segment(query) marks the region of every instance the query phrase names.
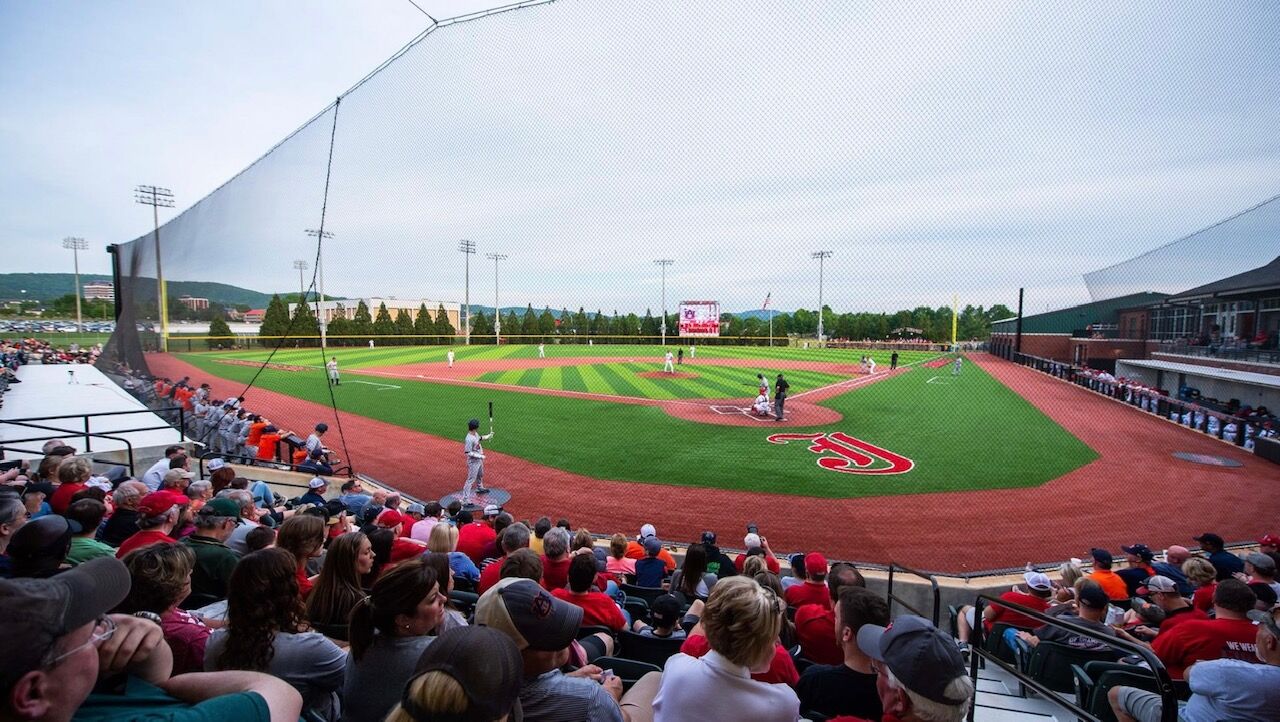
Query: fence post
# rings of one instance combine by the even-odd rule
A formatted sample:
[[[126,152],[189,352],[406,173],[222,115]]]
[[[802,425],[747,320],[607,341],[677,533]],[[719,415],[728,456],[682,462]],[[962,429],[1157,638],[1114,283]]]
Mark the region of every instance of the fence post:
[[[91,446],[90,427],[90,420],[87,414],[82,417],[84,424],[84,452],[92,452]]]

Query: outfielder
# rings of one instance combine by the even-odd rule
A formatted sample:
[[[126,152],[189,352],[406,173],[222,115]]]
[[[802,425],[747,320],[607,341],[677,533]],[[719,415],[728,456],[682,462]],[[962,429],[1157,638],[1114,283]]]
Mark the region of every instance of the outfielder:
[[[674,373],[673,354],[668,350],[665,354],[665,360],[664,364],[663,371],[669,373]]]
[[[446,354],[447,358],[448,368],[453,368],[454,364],[455,354],[453,349],[449,349]]]
[[[955,359],[953,366],[953,376],[960,374],[963,361],[963,357],[958,355]]]
[[[338,362],[336,357],[332,357],[330,361],[326,363],[328,378],[330,385],[340,385],[340,379],[338,367]]]
[[[468,423],[468,433],[464,441],[464,453],[467,465],[467,476],[461,495],[463,504],[467,504],[473,502],[473,486],[475,494],[484,494],[488,492],[483,483],[484,470],[483,465],[485,457],[481,442],[493,438],[493,432],[481,436],[478,430],[480,423],[478,419],[471,419]]]
[[[545,346],[542,342],[538,346],[538,358],[542,359],[545,358]]]

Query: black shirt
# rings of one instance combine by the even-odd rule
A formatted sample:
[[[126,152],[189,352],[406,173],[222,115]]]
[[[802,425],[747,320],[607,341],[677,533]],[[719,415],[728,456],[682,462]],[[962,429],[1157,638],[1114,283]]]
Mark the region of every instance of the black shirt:
[[[136,522],[139,514],[136,510],[121,508],[117,508],[112,515],[106,522],[98,534],[99,541],[118,548],[123,541],[138,531]]]
[[[841,665],[812,665],[802,674],[797,686],[797,692],[801,702],[801,712],[812,711],[828,716],[851,715],[867,720],[879,720],[882,715],[882,706],[876,686],[876,675],[862,673]]]

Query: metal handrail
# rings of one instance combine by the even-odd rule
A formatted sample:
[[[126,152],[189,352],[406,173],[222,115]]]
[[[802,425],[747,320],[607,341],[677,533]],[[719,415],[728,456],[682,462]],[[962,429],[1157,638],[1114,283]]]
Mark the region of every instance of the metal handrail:
[[[1107,636],[1093,630],[1015,603],[984,594],[979,594],[974,604],[974,619],[980,621],[974,625],[970,643],[970,676],[976,688],[980,658],[997,666],[1049,701],[1066,709],[1080,719],[1092,722],[1100,722],[1099,718],[1014,666],[1007,663],[985,649],[985,627],[981,622],[987,604],[996,604],[1047,625],[1066,630],[1094,640],[1132,655],[1140,656],[1153,676],[1162,701],[1161,722],[1176,722],[1178,715],[1178,699],[1167,669],[1151,649],[1118,637]],[[975,710],[971,704],[967,719],[973,722]],[[1133,671],[1137,672],[1145,668],[1133,664]]]
[[[135,460],[132,442],[125,438],[94,432],[74,432],[56,427],[34,424],[24,420],[4,419],[0,423],[56,432],[61,435],[76,436],[83,436],[86,440],[90,437],[99,438],[121,442],[125,445],[128,460],[127,464],[130,476],[134,473]],[[33,441],[48,441],[48,436],[38,436],[29,438],[6,440],[6,443],[23,443]],[[86,442],[85,452],[91,452]],[[162,428],[172,428],[167,426]]]
[[[167,406],[159,409],[138,409],[132,410],[30,417],[19,419],[0,419],[0,424],[6,423],[19,424],[25,422],[79,419],[84,423],[81,430],[53,429],[31,425],[35,428],[45,428],[69,436],[75,436],[83,439],[86,452],[92,452],[90,438],[116,439],[113,437],[91,431],[89,419],[97,417],[119,416],[137,414],[149,414],[158,415],[163,412],[179,411],[179,425],[177,429],[180,443],[184,437],[185,422],[184,409],[180,406]],[[171,423],[166,425],[113,430],[119,433],[158,430],[175,429]]]
[[[241,455],[206,452],[198,456],[200,477],[205,477],[205,461],[217,458],[221,458],[230,462],[248,466],[254,466],[254,462],[263,461],[257,458]],[[334,467],[332,474],[324,475],[335,477],[346,475],[349,479],[356,476],[349,465]],[[273,460],[266,463],[276,466],[287,466],[289,471],[299,472],[298,465],[286,462]]]
[[[901,598],[894,595],[893,590],[895,572],[902,572],[919,577],[929,582],[931,586],[933,605],[932,613],[929,617],[936,628],[939,624],[940,616],[940,589],[935,577],[931,574],[921,572],[891,561],[888,567],[887,600],[890,607],[895,602],[918,616],[925,617],[925,614]]]

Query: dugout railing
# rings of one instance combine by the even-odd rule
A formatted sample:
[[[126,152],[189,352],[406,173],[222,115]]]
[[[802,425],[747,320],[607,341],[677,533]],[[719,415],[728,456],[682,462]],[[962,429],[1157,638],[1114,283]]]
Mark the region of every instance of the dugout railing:
[[[974,603],[974,620],[982,620],[985,609],[993,604],[1012,610],[1040,623],[1090,639],[1116,652],[1115,656],[1140,657],[1142,664],[1123,665],[1124,676],[1138,686],[1159,695],[1162,701],[1161,722],[1176,722],[1178,718],[1178,696],[1172,680],[1163,664],[1150,648],[1113,636],[1108,636],[1058,617],[1049,616],[1039,611],[985,594],[979,594]],[[1021,663],[1010,664],[988,649],[984,624],[976,623],[970,641],[969,673],[976,690],[980,665],[993,665],[1016,679],[1024,689],[1030,689],[1046,700],[1066,710],[1078,719],[1090,722],[1105,722],[1108,718],[1093,713],[1100,706],[1092,704],[1087,710],[1084,705],[1105,695],[1106,690],[1101,688],[1082,688],[1085,680],[1093,681],[1079,665],[1072,665],[1074,688],[1071,696],[1054,689],[1022,667]],[[973,722],[976,705],[971,705],[967,719]],[[1120,668],[1120,664],[1107,663],[1115,669]]]
[[[1012,360],[1020,364],[1177,423],[1186,427],[1242,447],[1262,431],[1262,422],[1233,415],[1192,402],[1156,392],[1150,389],[1116,381],[1106,381],[1083,368],[1056,360],[1015,353]]]

